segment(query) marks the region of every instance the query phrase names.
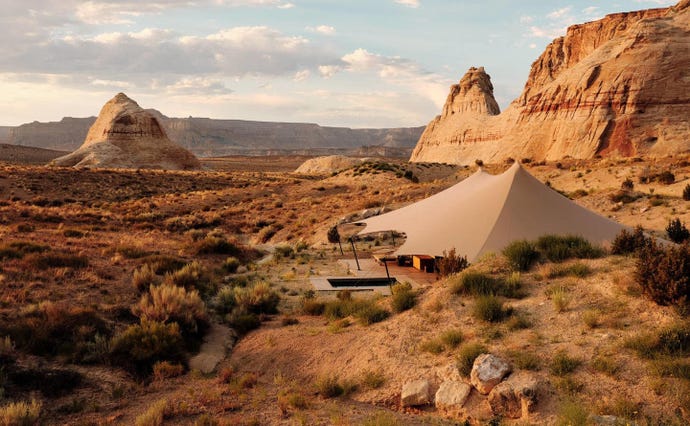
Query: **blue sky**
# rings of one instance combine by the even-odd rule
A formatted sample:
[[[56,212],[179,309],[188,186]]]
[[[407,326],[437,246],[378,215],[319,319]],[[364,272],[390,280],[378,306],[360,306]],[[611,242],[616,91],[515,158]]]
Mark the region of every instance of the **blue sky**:
[[[3,13],[0,19],[0,92],[5,100],[0,106],[0,125],[15,125],[32,121],[56,121],[64,116],[83,117],[97,114],[103,103],[122,90],[146,108],[157,108],[166,115],[295,122],[314,122],[324,125],[358,127],[422,126],[440,112],[450,85],[458,81],[470,66],[483,66],[492,78],[496,97],[503,110],[521,91],[532,63],[552,39],[565,33],[567,26],[600,18],[608,13],[672,5],[675,0],[483,0],[357,0],[353,1],[307,0],[60,0],[0,0]]]

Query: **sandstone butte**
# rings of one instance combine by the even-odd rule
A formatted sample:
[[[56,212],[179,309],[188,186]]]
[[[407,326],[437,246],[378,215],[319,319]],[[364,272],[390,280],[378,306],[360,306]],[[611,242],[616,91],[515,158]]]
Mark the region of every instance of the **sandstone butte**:
[[[469,164],[478,159],[496,163],[510,157],[517,159],[555,160],[568,156],[575,158],[592,158],[596,156],[642,156],[659,157],[690,151],[690,0],[684,0],[671,7],[608,15],[600,20],[569,27],[565,36],[555,39],[533,64],[522,94],[501,113],[493,95],[493,86],[483,68],[471,68],[458,84],[453,85],[442,112],[427,125],[409,161]]]
[[[69,167],[138,168],[146,168],[180,170],[201,169],[201,163],[192,153],[170,141],[158,120],[149,112],[141,108],[138,104],[123,93],[119,93],[104,105],[98,117],[90,129],[83,144],[76,151],[51,161],[49,165]]]

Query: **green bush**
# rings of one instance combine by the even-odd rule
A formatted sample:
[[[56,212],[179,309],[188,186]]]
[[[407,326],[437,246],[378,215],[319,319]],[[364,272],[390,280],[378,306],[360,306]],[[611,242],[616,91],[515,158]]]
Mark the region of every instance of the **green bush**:
[[[195,249],[195,254],[199,255],[216,254],[221,254],[239,257],[242,251],[238,246],[221,237],[211,236],[207,236],[206,238],[197,242]]]
[[[684,223],[682,223],[678,217],[674,219],[670,220],[665,229],[666,233],[670,240],[676,243],[682,243],[690,239],[690,232],[687,228]]]
[[[690,355],[690,326],[686,323],[681,323],[663,329],[655,333],[647,333],[632,337],[625,342],[625,347],[635,350],[641,357],[652,359],[664,356],[685,356]]]
[[[451,285],[451,292],[455,294],[475,295],[484,295],[497,294],[501,286],[497,279],[487,274],[473,271],[464,271]]]
[[[211,306],[214,311],[220,315],[225,315],[231,312],[235,307],[237,305],[235,297],[235,292],[234,287],[226,286],[221,288],[211,301]]]
[[[389,317],[390,313],[386,310],[373,303],[363,306],[355,312],[354,311],[354,316],[359,320],[362,325],[369,325],[383,321]]]
[[[287,245],[282,245],[284,246],[276,246],[274,249],[274,256],[277,258],[288,258],[293,257],[295,252],[293,248],[292,247]]]
[[[236,310],[226,316],[226,321],[238,334],[243,335],[247,334],[248,332],[258,328],[261,326],[261,321],[258,315],[254,313],[244,312],[241,310]]]
[[[485,295],[477,297],[473,310],[473,316],[478,319],[489,322],[499,322],[511,314],[512,310],[503,306],[503,302],[495,296],[491,295]]]
[[[320,377],[317,381],[316,384],[318,392],[322,397],[327,398],[333,398],[338,397],[344,394],[345,390],[343,386],[339,382],[339,377],[332,375]]]
[[[443,257],[437,260],[437,265],[439,272],[441,276],[447,276],[456,273],[460,272],[468,267],[469,263],[466,256],[458,256],[454,247],[449,252],[443,251]]]
[[[155,363],[161,361],[169,361],[173,363],[184,363],[184,355],[182,350],[184,344],[178,323],[165,324],[161,322],[143,320],[140,324],[133,325],[114,337],[111,343],[111,351],[110,356],[113,363],[140,375],[146,375],[150,374]]]
[[[503,253],[509,261],[512,267],[513,268],[518,271],[528,271],[532,265],[538,258],[538,253],[533,243],[525,240],[519,240],[511,243],[506,247],[504,248]]]
[[[550,370],[551,374],[558,376],[564,376],[572,372],[580,366],[582,362],[579,359],[571,357],[565,352],[558,352],[554,357],[551,362],[550,366]]]
[[[391,306],[394,312],[399,313],[408,310],[412,308],[416,305],[416,292],[412,291],[411,286],[408,282],[404,284],[396,284],[392,289],[393,291],[391,303]]]
[[[652,240],[644,234],[643,228],[640,226],[636,226],[633,232],[629,232],[628,230],[624,229],[616,236],[612,243],[611,250],[612,254],[621,255],[627,255],[635,253],[649,244]]]
[[[644,294],[660,305],[667,305],[674,304],[684,306],[690,301],[690,247],[686,245],[674,246],[666,248],[660,246],[651,241],[637,252],[635,275],[636,281],[641,287]]]
[[[431,339],[421,342],[419,349],[422,351],[431,353],[436,355],[442,353],[445,349],[444,343],[437,339]]]
[[[468,344],[462,345],[459,350],[456,359],[456,364],[460,373],[466,376],[469,376],[476,358],[480,355],[487,352],[488,350],[485,346],[477,343]]]
[[[550,261],[555,262],[560,262],[572,258],[600,258],[604,253],[603,249],[594,246],[587,240],[579,236],[569,235],[562,236],[558,235],[545,235],[538,239],[536,245],[542,255]]]
[[[278,312],[277,308],[280,301],[280,295],[272,290],[267,282],[259,282],[250,287],[243,288],[239,287],[234,288],[236,304],[238,308],[249,313],[260,314],[274,314]]]
[[[558,417],[557,426],[586,426],[588,423],[589,413],[579,403],[572,401],[566,401],[559,406],[558,413]]]
[[[440,339],[446,346],[450,348],[454,348],[458,346],[462,342],[463,338],[462,332],[457,329],[450,329],[445,331],[440,335]]]
[[[188,290],[196,289],[206,298],[217,291],[216,283],[212,280],[210,276],[199,262],[195,261],[185,265],[177,271],[166,273],[164,282],[167,284],[182,287]]]

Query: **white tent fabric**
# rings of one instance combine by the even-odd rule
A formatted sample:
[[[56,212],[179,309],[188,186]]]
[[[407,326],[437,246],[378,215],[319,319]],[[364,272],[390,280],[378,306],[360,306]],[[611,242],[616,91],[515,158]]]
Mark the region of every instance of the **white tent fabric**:
[[[399,255],[423,255],[442,256],[443,252],[455,248],[458,255],[467,257],[472,262],[486,252],[497,252],[515,240],[525,239],[532,240],[547,234],[578,235],[594,243],[604,244],[611,242],[620,231],[625,227],[578,205],[540,182],[526,171],[517,162],[501,175],[492,175],[481,170],[455,185],[430,197],[397,210],[361,221],[367,226],[359,234],[389,231],[404,232],[407,236],[406,242],[395,252]]]

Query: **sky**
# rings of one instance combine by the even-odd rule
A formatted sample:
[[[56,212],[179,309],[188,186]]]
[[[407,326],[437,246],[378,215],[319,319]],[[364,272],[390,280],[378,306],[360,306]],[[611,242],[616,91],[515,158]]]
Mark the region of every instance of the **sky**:
[[[564,34],[567,26],[597,19],[609,13],[673,5],[675,0],[179,0],[0,0],[0,94],[0,125],[16,125],[33,121],[57,121],[64,117],[96,116],[102,105],[119,92],[124,92],[145,108],[154,108],[171,117],[201,117],[311,123],[359,128],[422,126],[440,112],[451,85],[457,82],[470,66],[483,66],[492,79],[495,97],[503,110],[522,90],[532,63],[553,39]]]

